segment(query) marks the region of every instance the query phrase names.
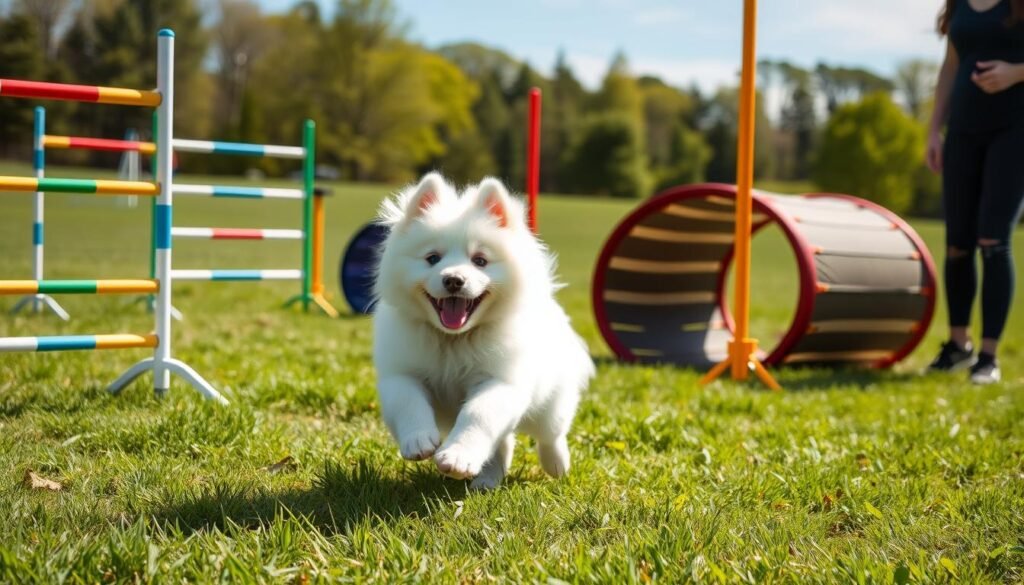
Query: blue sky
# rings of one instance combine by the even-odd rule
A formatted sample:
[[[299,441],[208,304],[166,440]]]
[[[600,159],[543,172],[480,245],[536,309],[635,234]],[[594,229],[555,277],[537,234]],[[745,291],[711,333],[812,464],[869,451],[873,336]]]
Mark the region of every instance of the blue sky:
[[[558,50],[563,48],[578,77],[591,87],[598,83],[616,49],[624,50],[635,73],[653,73],[680,87],[696,83],[707,91],[736,79],[740,56],[742,0],[521,0],[517,1],[423,0],[394,0],[403,19],[409,23],[411,38],[431,47],[455,41],[476,41],[500,48],[546,72],[550,70]],[[760,0],[758,57],[784,59],[809,67],[821,60],[833,65],[862,66],[888,75],[906,58],[941,60],[944,44],[932,31],[941,0]],[[293,0],[259,0],[267,11],[280,11],[291,5]],[[333,0],[319,0],[328,11]]]

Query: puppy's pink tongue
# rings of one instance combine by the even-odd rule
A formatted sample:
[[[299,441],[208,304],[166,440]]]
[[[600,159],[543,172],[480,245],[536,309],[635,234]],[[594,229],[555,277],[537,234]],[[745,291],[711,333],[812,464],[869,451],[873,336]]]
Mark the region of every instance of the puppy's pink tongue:
[[[468,309],[469,303],[468,299],[460,297],[447,297],[440,300],[440,320],[445,327],[451,329],[459,329],[467,322],[469,315]]]

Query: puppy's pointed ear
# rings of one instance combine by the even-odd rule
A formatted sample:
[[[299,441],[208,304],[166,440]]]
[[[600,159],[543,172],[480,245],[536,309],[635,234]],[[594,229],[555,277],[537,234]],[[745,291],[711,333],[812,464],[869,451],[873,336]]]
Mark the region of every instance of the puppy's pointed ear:
[[[478,187],[478,194],[477,205],[487,211],[497,222],[500,228],[510,227],[512,216],[512,208],[510,195],[501,181],[490,177],[483,180]]]
[[[422,215],[429,207],[438,203],[440,194],[445,187],[444,180],[439,173],[431,172],[424,176],[407,202],[405,208],[405,221],[407,222]]]

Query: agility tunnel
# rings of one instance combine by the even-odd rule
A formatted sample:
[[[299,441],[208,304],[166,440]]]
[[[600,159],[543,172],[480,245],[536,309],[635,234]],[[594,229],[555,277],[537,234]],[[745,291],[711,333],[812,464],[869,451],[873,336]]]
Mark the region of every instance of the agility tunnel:
[[[771,225],[779,227],[794,254],[799,278],[795,316],[787,331],[762,360],[767,365],[798,364],[855,365],[886,368],[907,356],[924,337],[934,312],[936,273],[931,255],[916,232],[893,212],[866,200],[839,194],[780,195],[754,190],[752,234]],[[606,342],[620,359],[703,367],[725,360],[734,325],[727,305],[726,285],[734,251],[734,213],[736,186],[723,184],[701,184],[672,188],[645,202],[618,225],[600,252],[592,287],[592,300],[597,322]]]

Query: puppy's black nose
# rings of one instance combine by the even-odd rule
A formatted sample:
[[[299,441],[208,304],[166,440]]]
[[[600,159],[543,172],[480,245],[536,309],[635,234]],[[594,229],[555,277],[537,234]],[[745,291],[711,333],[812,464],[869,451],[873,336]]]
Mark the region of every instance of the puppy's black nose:
[[[462,276],[456,275],[447,275],[442,278],[442,283],[446,290],[451,293],[455,293],[462,289],[465,284],[465,280]]]

